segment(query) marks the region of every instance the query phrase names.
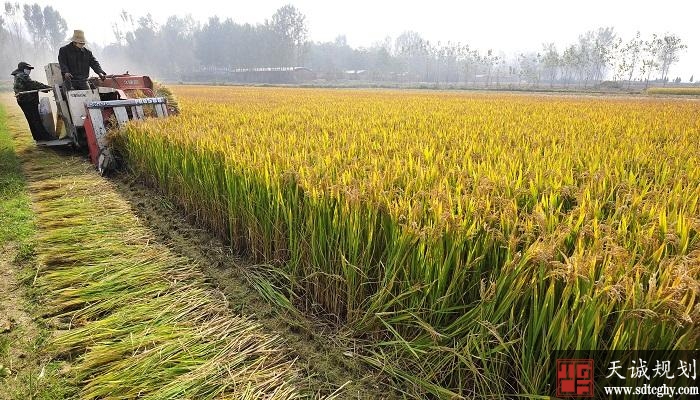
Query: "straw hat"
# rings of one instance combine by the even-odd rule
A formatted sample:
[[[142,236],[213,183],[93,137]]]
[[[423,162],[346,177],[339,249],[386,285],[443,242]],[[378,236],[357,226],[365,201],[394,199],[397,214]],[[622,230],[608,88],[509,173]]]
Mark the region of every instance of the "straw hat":
[[[73,36],[70,40],[77,43],[84,44],[86,43],[84,32],[81,30],[74,30]]]

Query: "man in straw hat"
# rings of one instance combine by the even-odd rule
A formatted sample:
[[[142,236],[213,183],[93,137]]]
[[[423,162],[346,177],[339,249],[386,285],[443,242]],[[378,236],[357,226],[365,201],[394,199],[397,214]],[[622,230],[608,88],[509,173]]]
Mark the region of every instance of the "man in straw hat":
[[[85,47],[86,42],[83,30],[75,30],[70,43],[60,48],[58,56],[61,72],[64,77],[64,81],[71,84],[73,89],[88,89],[87,80],[89,76],[89,71],[91,67],[104,81],[106,74],[90,50]]]
[[[46,129],[42,122],[41,116],[39,112],[39,98],[38,91],[47,91],[51,90],[51,86],[32,80],[29,76],[34,67],[27,62],[21,61],[18,65],[17,69],[10,74],[14,77],[14,91],[16,95],[16,99],[26,118],[32,135],[35,141],[46,141],[55,139]]]

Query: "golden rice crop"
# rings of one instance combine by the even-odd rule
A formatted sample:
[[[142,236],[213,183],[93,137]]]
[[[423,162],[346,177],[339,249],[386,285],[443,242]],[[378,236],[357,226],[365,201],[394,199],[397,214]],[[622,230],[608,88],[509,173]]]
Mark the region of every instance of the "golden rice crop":
[[[700,95],[700,87],[651,87],[646,90],[646,93],[650,94],[675,95],[693,95],[697,96]]]
[[[491,393],[546,394],[552,368],[551,351],[565,349],[667,349],[696,348],[700,339],[700,235],[700,103],[665,99],[595,98],[419,92],[177,87],[182,114],[172,118],[132,124],[117,137],[129,167],[174,196],[184,207],[256,260],[274,263],[291,277],[291,290],[301,295],[309,309],[321,307],[375,343],[365,353],[366,360],[410,384],[409,392],[447,397]]]

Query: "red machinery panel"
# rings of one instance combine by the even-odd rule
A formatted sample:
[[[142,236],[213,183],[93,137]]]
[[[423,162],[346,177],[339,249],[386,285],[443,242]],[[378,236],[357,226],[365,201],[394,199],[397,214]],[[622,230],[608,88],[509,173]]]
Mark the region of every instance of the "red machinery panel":
[[[97,166],[97,158],[99,153],[99,149],[97,143],[92,122],[90,118],[86,118],[84,122],[84,126],[88,147],[90,160],[93,165]]]
[[[84,122],[85,135],[87,140],[90,160],[92,164],[99,168],[99,164],[100,146],[97,139],[92,119],[89,112],[87,113],[87,117]],[[102,121],[99,122],[104,125],[103,121],[107,121],[114,113],[112,109],[101,109]]]
[[[103,87],[108,87],[123,90],[130,98],[133,92],[140,91],[146,96],[153,97],[153,82],[149,77],[124,74],[125,75],[110,75],[105,78],[105,80],[96,80],[95,82],[96,86]]]

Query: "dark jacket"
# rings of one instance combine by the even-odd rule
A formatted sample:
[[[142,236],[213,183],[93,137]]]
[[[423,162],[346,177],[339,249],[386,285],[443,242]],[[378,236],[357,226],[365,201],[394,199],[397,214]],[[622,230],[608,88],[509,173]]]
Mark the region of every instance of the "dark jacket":
[[[97,74],[104,73],[98,61],[96,60],[91,51],[84,47],[82,49],[78,47],[72,42],[60,48],[58,56],[58,60],[60,65],[61,73],[71,73],[74,80],[86,80],[89,76],[89,69],[92,68]]]
[[[45,89],[49,89],[52,87],[40,82],[32,80],[29,75],[20,70],[16,70],[11,73],[14,77],[14,87],[13,87],[15,94],[25,91]],[[29,94],[24,94],[17,97],[17,103],[32,102],[37,102],[38,104],[39,98],[38,93],[33,93]]]

